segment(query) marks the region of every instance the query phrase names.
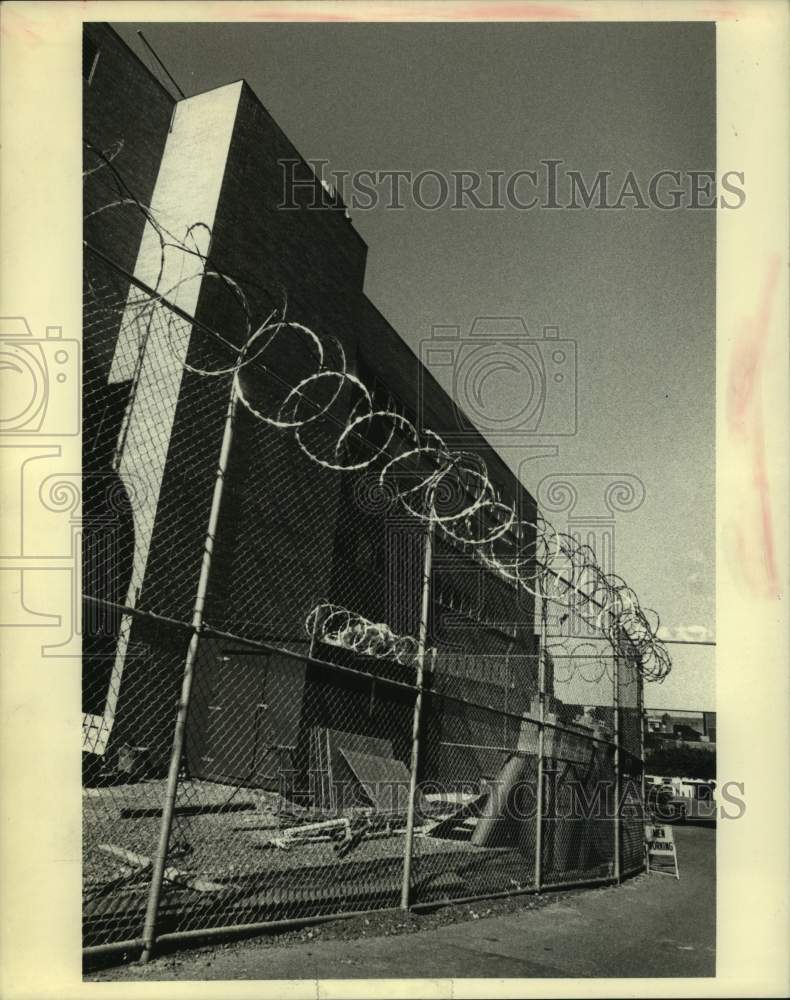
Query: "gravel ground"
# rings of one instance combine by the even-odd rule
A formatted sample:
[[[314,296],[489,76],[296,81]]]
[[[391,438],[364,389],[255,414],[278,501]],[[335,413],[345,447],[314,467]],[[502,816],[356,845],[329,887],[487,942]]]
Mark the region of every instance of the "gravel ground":
[[[568,891],[443,907],[429,914],[378,913],[289,932],[163,954],[144,966],[133,964],[94,970],[84,977],[91,981],[239,980],[304,979],[304,996],[315,996],[315,979],[402,979],[406,977],[455,977],[460,988],[464,977],[705,977],[716,974],[715,829],[689,826],[676,829],[681,878],[640,875],[615,886]]]
[[[273,793],[191,781],[181,786],[178,805],[220,810],[231,804],[235,812],[210,811],[175,817],[168,864],[177,874],[167,878],[160,915],[161,932],[335,913],[347,910],[371,910],[394,906],[399,901],[404,843],[403,832],[361,841],[344,859],[337,856],[332,841],[301,843],[285,851],[266,843],[280,824],[293,825],[293,820],[277,814],[279,797]],[[88,945],[139,937],[150,878],[150,867],[134,867],[134,855],[144,859],[154,856],[160,825],[164,782],[149,781],[85,790],[83,852],[85,892],[83,932]],[[532,879],[532,855],[512,848],[480,848],[465,840],[417,835],[414,846],[413,898],[423,903],[528,887]],[[586,871],[561,871],[564,881],[588,879],[609,875],[608,865],[591,865]],[[125,859],[100,848],[109,844],[132,853]]]
[[[274,808],[278,797],[271,793],[233,794],[234,789],[223,786],[195,786],[179,797],[180,804],[222,807],[231,799],[235,808],[249,804],[253,809],[236,812],[217,812],[175,817],[169,862],[185,872],[207,879],[234,880],[240,877],[284,872],[316,870],[315,874],[306,876],[305,880],[335,881],[358,869],[361,864],[403,857],[403,833],[363,840],[344,860],[337,859],[332,841],[303,842],[284,851],[268,844],[272,834],[280,828],[280,819]],[[86,887],[97,886],[123,875],[128,865],[121,859],[105,852],[99,845],[111,844],[144,857],[151,857],[156,848],[161,820],[158,815],[122,817],[122,809],[157,810],[162,802],[162,782],[147,782],[142,784],[88,790],[83,815],[83,876]],[[459,853],[489,855],[492,851],[471,846],[468,842],[420,837],[414,855],[421,857]],[[282,825],[293,825],[292,821],[285,820]]]

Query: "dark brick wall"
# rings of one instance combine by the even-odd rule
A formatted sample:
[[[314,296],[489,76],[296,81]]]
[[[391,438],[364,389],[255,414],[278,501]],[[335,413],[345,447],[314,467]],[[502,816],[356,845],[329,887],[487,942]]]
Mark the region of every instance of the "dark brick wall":
[[[84,38],[99,54],[90,82],[83,77],[83,140],[108,156],[122,143],[111,163],[125,179],[132,194],[145,206],[150,202],[167,136],[175,101],[107,24],[91,23],[84,26]],[[96,211],[129,195],[118,186],[107,166],[96,170],[100,160],[84,148],[83,169],[92,172],[85,178],[83,200],[85,220],[83,236],[85,240],[108,256],[126,271],[133,272],[145,221],[142,213],[133,204]],[[108,321],[100,336],[97,331],[85,345],[85,379],[92,377],[94,365],[105,383],[117,336],[117,326]],[[90,273],[93,259],[86,255],[86,266]]]
[[[129,191],[118,185],[111,170],[85,148],[83,162],[86,175],[83,189],[84,239],[129,272],[133,271],[146,219],[136,206],[106,207],[132,194],[143,204],[150,203],[175,101],[107,25],[91,23],[84,25],[83,98],[83,141],[104,152],[129,186]],[[131,506],[120,482],[110,465],[129,394],[130,382],[109,385],[108,378],[130,282],[87,249],[84,254],[83,391],[83,581],[86,594],[114,602],[124,602],[128,588],[134,540]],[[85,603],[82,614],[87,627],[83,638],[83,709],[102,714],[113,665],[120,618],[117,613]],[[148,701],[152,659],[160,663],[173,657],[158,640],[160,655],[152,656],[148,642],[130,656],[123,691],[124,700],[142,705]],[[127,734],[139,742],[148,741],[133,725]],[[124,740],[123,721],[114,734],[116,741]],[[168,737],[158,733],[164,754]]]

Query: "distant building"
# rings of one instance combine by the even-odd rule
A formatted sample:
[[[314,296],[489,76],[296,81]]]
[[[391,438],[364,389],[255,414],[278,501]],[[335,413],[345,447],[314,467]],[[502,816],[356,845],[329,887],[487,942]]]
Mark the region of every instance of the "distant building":
[[[716,712],[698,712],[690,711],[682,713],[678,711],[668,712],[656,709],[648,709],[646,713],[646,725],[647,745],[648,749],[666,745],[685,746],[714,751],[716,740]]]

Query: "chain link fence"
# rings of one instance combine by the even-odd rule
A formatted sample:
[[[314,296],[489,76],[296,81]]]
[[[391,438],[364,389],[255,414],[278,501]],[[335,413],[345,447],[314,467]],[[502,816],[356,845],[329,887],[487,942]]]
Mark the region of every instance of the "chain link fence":
[[[412,489],[406,465],[386,482],[369,472],[370,455],[391,453],[393,439],[369,424],[356,434],[352,410],[310,397],[322,420],[303,421],[298,432],[256,418],[256,407],[273,393],[285,398],[311,368],[310,347],[283,347],[291,377],[285,386],[255,357],[244,369],[245,406],[238,405],[235,360],[250,331],[219,335],[197,323],[175,295],[166,298],[88,245],[85,272],[83,644],[84,762],[84,943],[87,955],[113,950],[148,956],[156,944],[243,928],[275,927],[397,906],[417,906],[619,879],[642,868],[642,679],[638,653],[626,657],[569,602],[554,602],[516,585],[477,553],[398,501]],[[340,439],[348,472],[314,458],[337,452]],[[375,405],[394,413],[398,404],[376,387]],[[234,296],[228,285],[210,293]]]

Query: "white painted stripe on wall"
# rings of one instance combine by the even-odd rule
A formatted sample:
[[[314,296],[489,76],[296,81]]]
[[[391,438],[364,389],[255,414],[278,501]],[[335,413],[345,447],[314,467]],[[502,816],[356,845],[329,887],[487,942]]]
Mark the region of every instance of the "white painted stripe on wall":
[[[137,379],[136,389],[121,432],[123,445],[118,471],[134,499],[135,548],[131,581],[126,601],[133,608],[145,576],[165,465],[192,327],[162,305],[151,306],[133,285],[129,292],[110,373],[110,383]],[[152,216],[167,232],[166,239],[193,246],[204,255],[208,251],[242,88],[241,81],[177,103],[152,198]],[[146,225],[133,275],[160,293],[189,315],[194,316],[202,284],[202,265],[198,257],[170,246],[162,256],[160,238],[154,226]],[[103,716],[84,716],[84,748],[103,755],[112,728],[128,646],[131,620],[125,615],[121,628],[118,647]]]

